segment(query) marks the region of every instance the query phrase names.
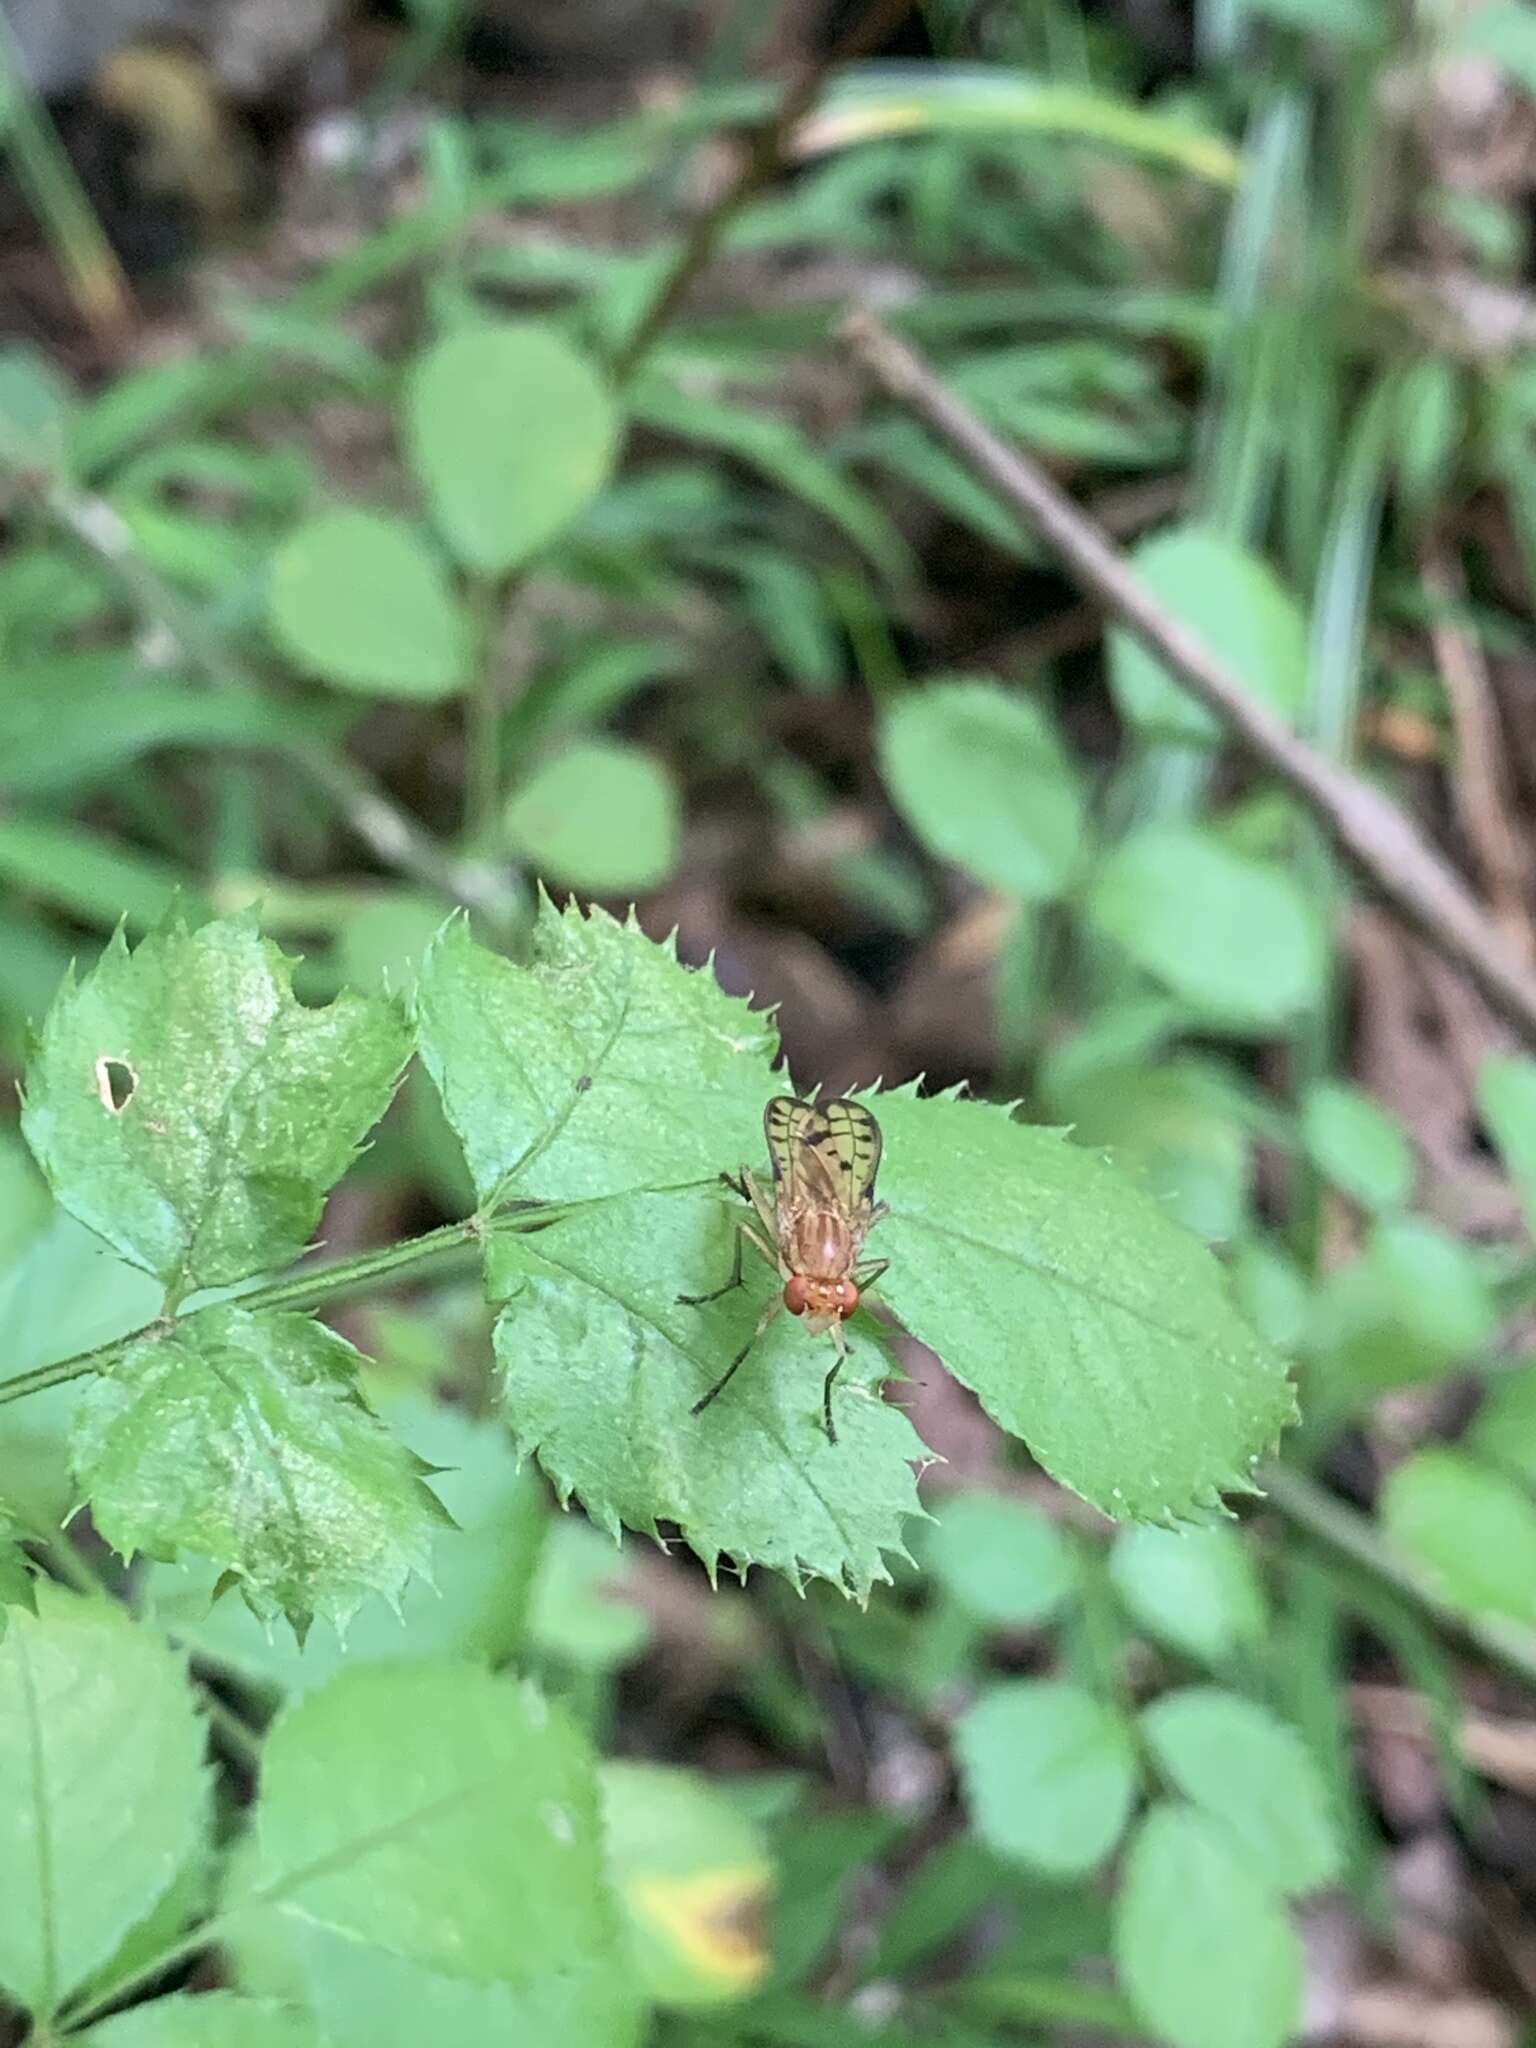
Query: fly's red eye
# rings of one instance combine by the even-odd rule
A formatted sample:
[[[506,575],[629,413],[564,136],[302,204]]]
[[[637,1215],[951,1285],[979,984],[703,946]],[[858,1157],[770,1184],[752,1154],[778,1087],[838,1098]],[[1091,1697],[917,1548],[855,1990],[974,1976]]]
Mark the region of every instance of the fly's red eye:
[[[845,1319],[853,1315],[859,1306],[860,1290],[852,1280],[846,1280],[838,1283],[839,1313]]]
[[[786,1308],[795,1315],[804,1314],[811,1304],[812,1284],[804,1274],[793,1274],[786,1283],[783,1297]]]

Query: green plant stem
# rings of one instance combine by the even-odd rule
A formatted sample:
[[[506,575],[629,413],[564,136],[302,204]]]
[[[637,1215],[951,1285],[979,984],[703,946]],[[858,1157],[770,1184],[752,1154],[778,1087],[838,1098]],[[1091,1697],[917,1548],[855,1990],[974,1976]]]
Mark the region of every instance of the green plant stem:
[[[1021,1973],[976,1978],[957,1986],[951,1996],[962,2009],[995,2019],[1064,2024],[1100,2029],[1139,2040],[1148,2040],[1151,2034],[1127,2000],[1111,1987],[1044,1975]]]
[[[98,339],[109,344],[121,343],[135,316],[134,298],[125,274],[49,118],[25,80],[18,44],[4,12],[0,9],[0,136],[29,202],[52,241],[77,308]]]
[[[1308,1537],[1385,1584],[1447,1634],[1463,1640],[1528,1684],[1536,1685],[1536,1633],[1494,1620],[1464,1616],[1442,1600],[1413,1565],[1393,1553],[1370,1518],[1349,1506],[1294,1466],[1273,1462],[1259,1472],[1258,1480],[1272,1508]]]
[[[477,1259],[481,1223],[473,1217],[345,1260],[323,1264],[266,1284],[234,1297],[240,1306],[253,1311],[312,1308],[373,1287],[407,1273],[414,1279],[424,1272],[471,1264]],[[0,1405],[98,1372],[125,1347],[143,1338],[165,1335],[172,1321],[163,1318],[88,1351],[0,1382]]]
[[[465,842],[472,855],[490,858],[497,842],[501,797],[501,754],[502,700],[501,677],[495,658],[496,626],[505,599],[502,587],[492,578],[474,578],[467,591],[472,620],[475,651],[475,681],[465,703],[466,772],[465,777]]]

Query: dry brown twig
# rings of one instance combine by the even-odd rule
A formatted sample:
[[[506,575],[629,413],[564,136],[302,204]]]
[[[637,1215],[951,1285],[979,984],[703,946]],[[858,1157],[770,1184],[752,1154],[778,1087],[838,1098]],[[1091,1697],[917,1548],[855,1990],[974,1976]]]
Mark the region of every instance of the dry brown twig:
[[[1497,707],[1482,647],[1459,616],[1468,596],[1460,562],[1440,539],[1426,544],[1420,560],[1420,581],[1434,605],[1428,629],[1455,730],[1456,754],[1450,789],[1458,821],[1479,869],[1495,920],[1528,961],[1536,951],[1526,894],[1529,860],[1512,823]]]
[[[1378,790],[1297,738],[1199,638],[1164,611],[1105,536],[1029,457],[999,439],[912,350],[862,309],[846,318],[840,336],[886,391],[914,413],[1051,546],[1081,586],[1158,657],[1181,684],[1222,719],[1235,738],[1301,796],[1364,876],[1443,952],[1469,974],[1494,1006],[1536,1044],[1536,977],[1454,871],[1402,811]]]

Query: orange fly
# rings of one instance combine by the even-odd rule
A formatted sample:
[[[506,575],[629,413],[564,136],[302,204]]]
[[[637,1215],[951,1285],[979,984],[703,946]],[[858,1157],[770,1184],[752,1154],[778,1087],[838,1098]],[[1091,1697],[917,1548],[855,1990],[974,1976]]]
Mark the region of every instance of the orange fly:
[[[847,1354],[843,1325],[890,1261],[861,1262],[864,1239],[887,1210],[873,1199],[883,1138],[875,1118],[863,1104],[841,1098],[817,1104],[782,1095],[768,1102],[764,1122],[773,1180],[772,1195],[766,1194],[748,1168],[722,1178],[753,1212],[738,1224],[731,1275],[723,1286],[703,1295],[678,1297],[692,1306],[715,1300],[742,1283],[742,1245],[749,1244],[779,1272],[784,1287],[766,1306],[751,1337],[691,1412],[701,1414],[724,1390],[743,1361],[781,1308],[803,1318],[813,1334],[831,1333],[837,1354],[824,1382],[823,1421],[829,1442],[837,1442],[831,1406],[833,1384]]]

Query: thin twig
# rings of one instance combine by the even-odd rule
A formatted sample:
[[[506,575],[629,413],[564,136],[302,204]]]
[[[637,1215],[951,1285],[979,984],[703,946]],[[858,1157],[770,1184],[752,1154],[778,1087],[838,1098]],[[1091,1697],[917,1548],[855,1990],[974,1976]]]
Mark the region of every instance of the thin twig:
[[[882,386],[916,415],[1015,511],[1038,529],[1082,587],[1144,644],[1193,695],[1219,716],[1250,752],[1300,794],[1356,865],[1394,906],[1475,980],[1489,1000],[1529,1038],[1536,1042],[1536,979],[1461,880],[1400,809],[1376,789],[1298,739],[1197,636],[1167,613],[1115,548],[1037,464],[996,436],[912,350],[861,309],[844,322],[841,336]]]
[[[913,8],[914,0],[875,0],[821,58],[806,67],[785,91],[773,116],[760,128],[735,177],[715,201],[694,219],[677,258],[635,327],[614,357],[611,372],[621,385],[634,375],[715,253],[726,230],[742,210],[771,183],[785,165],[794,131],[814,108],[832,75],[845,65],[877,49]]]
[[[1433,606],[1428,629],[1455,730],[1456,756],[1450,789],[1458,820],[1476,861],[1497,922],[1527,960],[1536,950],[1526,896],[1529,861],[1511,820],[1509,795],[1503,766],[1504,750],[1490,676],[1480,643],[1459,615],[1468,595],[1460,562],[1442,541],[1436,539],[1424,547],[1420,563],[1420,580]]]
[[[330,797],[344,822],[385,867],[414,879],[455,902],[476,906],[498,923],[506,923],[521,904],[521,889],[488,862],[453,858],[356,763],[304,736],[285,731],[275,719],[269,745]],[[131,531],[111,504],[60,477],[29,474],[23,469],[18,480],[33,493],[51,519],[95,558],[148,622],[160,627],[215,687],[234,683],[258,696],[265,692],[264,678],[140,555]]]

